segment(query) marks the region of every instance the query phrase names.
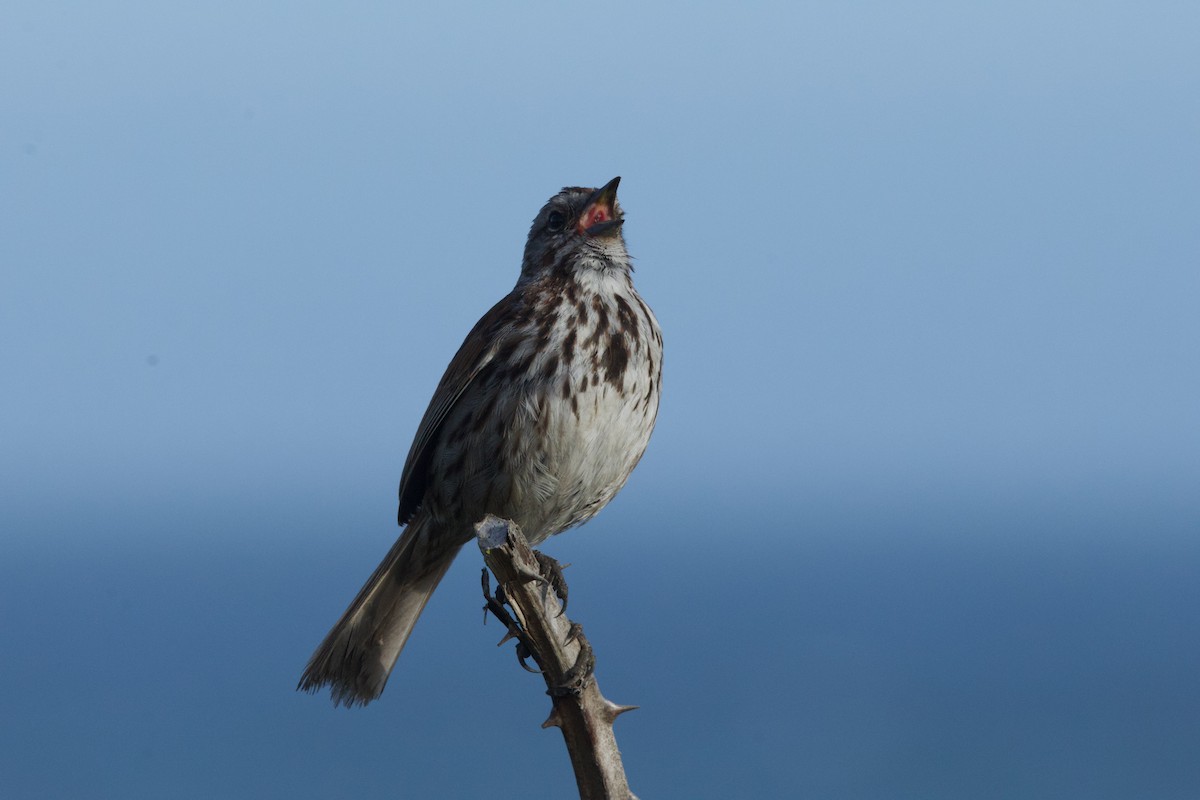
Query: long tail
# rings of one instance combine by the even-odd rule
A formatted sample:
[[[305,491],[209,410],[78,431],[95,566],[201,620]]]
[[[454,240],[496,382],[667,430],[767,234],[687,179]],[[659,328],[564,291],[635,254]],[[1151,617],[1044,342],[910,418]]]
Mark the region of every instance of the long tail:
[[[419,515],[409,525],[312,656],[297,688],[314,693],[329,684],[334,705],[364,705],[381,695],[391,671],[420,614],[463,544],[446,535],[425,517]]]

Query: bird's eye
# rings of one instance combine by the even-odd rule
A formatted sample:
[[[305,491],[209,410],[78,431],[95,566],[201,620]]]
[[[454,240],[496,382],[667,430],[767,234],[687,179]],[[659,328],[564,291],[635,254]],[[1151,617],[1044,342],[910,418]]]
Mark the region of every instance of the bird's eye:
[[[557,232],[563,230],[565,223],[565,215],[559,211],[552,211],[548,217],[547,224],[548,229],[553,232]]]

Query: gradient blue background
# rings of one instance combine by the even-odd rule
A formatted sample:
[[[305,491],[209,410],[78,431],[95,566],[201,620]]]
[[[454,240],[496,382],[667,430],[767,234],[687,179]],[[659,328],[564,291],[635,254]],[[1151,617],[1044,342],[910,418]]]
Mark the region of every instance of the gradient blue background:
[[[351,713],[292,690],[307,657],[394,538],[395,488],[410,439],[441,371],[475,319],[512,286],[530,219],[562,184],[599,184],[618,174],[639,287],[661,318],[668,350],[660,427],[631,484],[601,517],[548,547],[571,568],[572,609],[598,649],[601,687],[615,701],[642,705],[616,728],[633,788],[643,797],[1194,798],[1200,795],[1200,312],[1200,9],[1191,3],[597,5],[181,4],[15,2],[0,21],[0,797],[570,797],[574,787],[559,735],[537,729],[549,705],[479,614],[478,557],[466,550],[434,598],[380,703]]]

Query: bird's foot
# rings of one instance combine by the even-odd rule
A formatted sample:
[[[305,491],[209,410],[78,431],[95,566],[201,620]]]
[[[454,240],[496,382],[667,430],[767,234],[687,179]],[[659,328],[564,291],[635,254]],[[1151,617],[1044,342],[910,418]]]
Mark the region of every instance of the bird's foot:
[[[579,652],[575,662],[571,668],[564,673],[561,679],[548,689],[548,694],[552,696],[578,696],[594,672],[595,658],[592,648],[585,636],[581,624],[572,622],[570,627],[566,642],[576,641],[579,645]]]
[[[491,613],[507,629],[504,636],[496,645],[501,646],[511,640],[517,640],[516,655],[521,666],[528,672],[539,673],[543,670],[530,667],[526,660],[532,656],[531,650],[526,641],[523,629],[506,607],[507,599],[502,585],[497,585],[495,595],[491,594],[490,583],[487,569],[483,569],[481,578],[484,597],[485,597],[484,618],[486,623],[487,614]]]
[[[538,563],[540,575],[560,601],[561,609],[558,616],[565,614],[568,596],[568,587],[563,574],[564,569],[570,565],[562,565],[555,559],[535,549],[533,553]]]

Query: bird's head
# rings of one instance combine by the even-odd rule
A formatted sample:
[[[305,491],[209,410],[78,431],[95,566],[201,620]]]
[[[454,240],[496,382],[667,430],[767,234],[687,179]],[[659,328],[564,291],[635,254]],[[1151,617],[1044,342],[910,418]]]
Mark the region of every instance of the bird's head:
[[[521,280],[526,281],[557,272],[568,274],[583,270],[629,270],[629,260],[622,233],[623,215],[615,195],[621,178],[616,177],[600,188],[566,187],[548,201],[535,218],[529,233],[524,255]]]

